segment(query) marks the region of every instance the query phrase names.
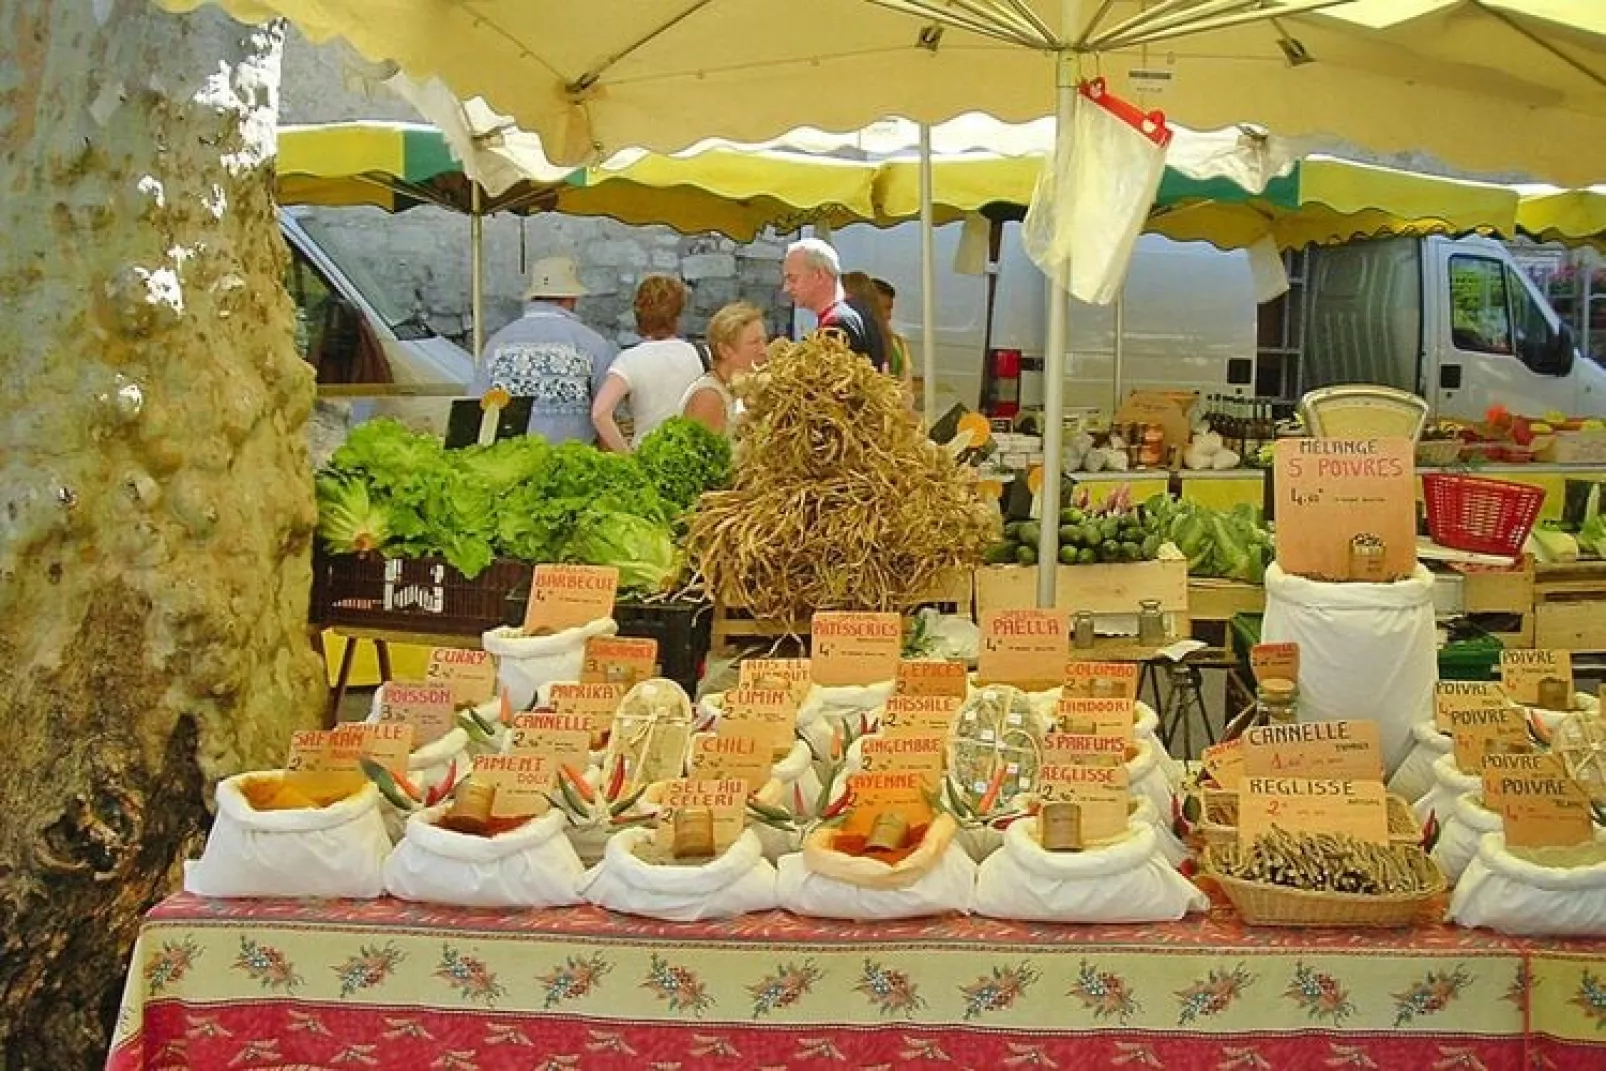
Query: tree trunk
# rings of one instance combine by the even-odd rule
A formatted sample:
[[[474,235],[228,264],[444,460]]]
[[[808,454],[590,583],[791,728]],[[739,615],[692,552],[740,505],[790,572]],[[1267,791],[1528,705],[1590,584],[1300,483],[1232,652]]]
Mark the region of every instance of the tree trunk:
[[[7,0],[0,9],[0,385],[0,747],[0,1063],[9,1068],[75,1068],[101,1063],[141,912],[178,886],[180,860],[199,851],[208,820],[205,803],[215,779],[243,769],[279,766],[290,729],[317,723],[324,687],[306,637],[310,539],[316,515],[303,430],[313,398],[312,373],[296,356],[270,183],[281,34],[237,25],[210,9],[183,18],[160,13],[143,0]]]

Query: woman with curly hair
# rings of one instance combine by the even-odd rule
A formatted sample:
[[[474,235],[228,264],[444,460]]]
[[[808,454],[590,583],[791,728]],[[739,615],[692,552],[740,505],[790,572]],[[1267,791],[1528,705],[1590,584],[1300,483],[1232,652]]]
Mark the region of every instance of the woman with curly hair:
[[[637,330],[644,340],[618,354],[592,406],[592,420],[603,447],[619,453],[629,452],[663,421],[679,413],[681,399],[692,382],[704,371],[701,358],[694,346],[678,336],[681,316],[686,304],[687,288],[678,278],[657,274],[644,277],[633,296]],[[628,444],[615,419],[616,409],[628,399],[634,431]]]

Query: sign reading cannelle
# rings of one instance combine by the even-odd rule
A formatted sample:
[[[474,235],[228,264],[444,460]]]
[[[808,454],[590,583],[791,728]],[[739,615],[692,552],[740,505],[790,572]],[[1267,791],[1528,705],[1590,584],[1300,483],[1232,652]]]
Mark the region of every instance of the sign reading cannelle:
[[[1384,769],[1378,725],[1370,720],[1333,721],[1256,726],[1244,734],[1244,775],[1250,778],[1266,777],[1373,780],[1381,782]]]

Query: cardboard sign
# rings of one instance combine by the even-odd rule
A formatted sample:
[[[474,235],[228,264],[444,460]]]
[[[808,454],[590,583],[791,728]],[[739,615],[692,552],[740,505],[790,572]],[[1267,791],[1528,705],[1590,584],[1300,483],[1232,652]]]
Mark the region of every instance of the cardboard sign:
[[[932,734],[947,735],[962,702],[957,696],[893,694],[885,703],[879,722],[879,733],[885,736],[905,734]]]
[[[491,813],[492,818],[523,818],[543,816],[551,807],[547,794],[555,789],[557,766],[548,755],[537,753],[504,754],[475,756],[473,762],[473,777],[496,788]]]
[[[1529,706],[1539,705],[1541,682],[1550,679],[1565,681],[1570,702],[1573,695],[1573,677],[1570,652],[1565,650],[1501,650],[1501,683],[1507,694],[1514,702]]]
[[[1206,747],[1201,756],[1203,769],[1217,785],[1226,790],[1237,791],[1244,775],[1244,742],[1241,736],[1231,740]]]
[[[452,688],[446,684],[412,684],[390,680],[381,686],[379,721],[384,722],[400,722],[412,726],[416,743],[419,747],[436,741],[454,727],[456,706]]]
[[[751,734],[762,739],[774,761],[790,752],[796,737],[796,716],[800,703],[798,693],[784,688],[761,688],[741,686],[727,694],[718,725],[722,733],[728,725],[752,726]]]
[[[602,734],[610,732],[619,708],[628,690],[624,685],[608,683],[580,683],[554,682],[549,689],[549,702],[554,712],[584,717],[594,741],[599,741]]]
[[[868,835],[877,815],[890,809],[905,818],[911,828],[930,824],[933,816],[925,778],[919,771],[897,771],[880,773],[860,772],[846,777],[846,791],[852,793],[853,803],[841,827],[843,834]]]
[[[618,570],[613,567],[574,565],[541,564],[534,567],[523,630],[528,635],[546,635],[585,625],[596,620],[611,617],[617,591]]]
[[[1062,698],[1057,706],[1057,724],[1060,732],[1065,733],[1118,738],[1125,743],[1131,743],[1134,735],[1134,702],[1130,699],[1108,699]]]
[[[1492,682],[1438,681],[1435,686],[1434,702],[1435,726],[1440,732],[1449,735],[1452,731],[1452,715],[1457,712],[1481,711],[1488,712],[1504,710],[1510,706],[1504,688]]]
[[[1045,762],[1116,766],[1126,764],[1129,743],[1118,736],[1051,732],[1043,735],[1042,750]]]
[[[772,745],[761,733],[763,726],[753,723],[728,725],[722,722],[718,733],[694,735],[688,777],[700,781],[741,780],[750,792],[758,790],[769,780],[773,763]]]
[[[619,685],[627,690],[641,681],[659,676],[658,643],[654,638],[599,637],[586,640],[580,678],[580,683],[605,683]]]
[[[1543,772],[1501,774],[1499,812],[1502,816],[1507,846],[1520,848],[1569,847],[1593,843],[1594,832],[1588,794],[1571,778]]]
[[[1560,757],[1549,753],[1503,754],[1496,753],[1485,756],[1482,773],[1482,804],[1486,809],[1500,813],[1506,786],[1514,778],[1533,777],[1567,779],[1567,774]]]
[[[1456,766],[1465,773],[1476,774],[1482,771],[1486,757],[1490,754],[1531,749],[1526,721],[1522,709],[1508,705],[1493,708],[1456,709],[1448,713]]]
[[[820,612],[813,616],[811,628],[811,669],[814,683],[824,686],[861,686],[895,679],[902,646],[902,617],[893,613],[866,613]]]
[[[366,756],[395,773],[405,773],[413,739],[413,727],[403,722],[388,723],[347,723],[333,730],[312,730],[292,732],[284,770],[284,783],[313,798],[326,800],[343,798],[362,788],[367,779],[361,770],[359,760]]]
[[[1370,537],[1383,542],[1380,580],[1392,580],[1410,574],[1416,563],[1414,444],[1406,438],[1344,439],[1284,438],[1275,444],[1276,550],[1278,565],[1291,574],[1327,580],[1350,580],[1351,576],[1351,546],[1356,537]]]
[[[676,778],[665,782],[655,837],[655,844],[662,858],[672,856],[674,815],[679,809],[692,807],[707,808],[712,812],[715,854],[724,854],[741,835],[745,827],[745,810],[749,787],[740,779],[696,780]]]
[[[968,694],[969,681],[967,668],[962,662],[933,660],[903,660],[898,663],[894,694],[902,696],[933,696],[963,698]]]
[[[946,757],[946,736],[939,734],[904,733],[890,736],[874,734],[861,738],[861,769],[867,773],[898,772],[914,772],[923,775],[927,789],[934,789],[941,781]]]
[[[476,706],[497,695],[497,678],[494,658],[485,650],[447,647],[435,647],[430,650],[425,679],[427,683],[447,686],[451,690],[453,707]]]
[[[1115,698],[1127,700],[1129,705],[1138,697],[1140,664],[1128,662],[1094,662],[1072,661],[1066,663],[1061,695],[1065,698],[1091,699],[1096,698]]]
[[[1039,769],[1038,790],[1041,802],[1070,801],[1080,805],[1081,831],[1085,843],[1121,837],[1127,830],[1130,804],[1129,771],[1123,766],[1092,766],[1077,762],[1060,762],[1061,752],[1046,754]]]
[[[1026,690],[1039,690],[1063,681],[1068,650],[1068,610],[1021,609],[983,612],[981,626],[981,644],[978,659],[978,676],[983,683],[1011,684]]]
[[[738,675],[739,686],[761,688],[787,688],[797,693],[800,702],[805,698],[813,683],[811,660],[806,659],[749,659],[739,663]]]
[[[1276,678],[1297,683],[1300,661],[1299,645],[1293,642],[1255,644],[1251,649],[1250,662],[1253,675],[1257,683]]]
[[[583,714],[534,714],[526,713],[514,716],[509,733],[508,754],[541,754],[548,757],[556,770],[568,765],[576,772],[583,773],[589,764],[590,757],[591,735]]]
[[[1380,781],[1251,777],[1242,782],[1238,808],[1239,844],[1247,849],[1257,837],[1276,827],[1288,833],[1342,833],[1367,843],[1389,844],[1386,790]]]
[[[1370,721],[1329,721],[1284,725],[1257,726],[1244,733],[1244,775],[1249,778],[1311,778],[1341,780],[1382,781],[1384,769],[1378,725]]]

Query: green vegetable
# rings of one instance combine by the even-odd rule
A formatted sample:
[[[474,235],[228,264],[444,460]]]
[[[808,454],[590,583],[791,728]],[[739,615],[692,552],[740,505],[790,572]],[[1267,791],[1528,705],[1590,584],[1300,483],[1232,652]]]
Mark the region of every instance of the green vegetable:
[[[1081,528],[1076,525],[1066,524],[1059,527],[1059,540],[1062,545],[1074,545],[1080,541]]]
[[[636,459],[664,502],[680,513],[689,509],[704,492],[725,487],[730,481],[731,453],[729,440],[697,421],[677,416],[667,420],[643,439],[635,453]]]
[[[1016,559],[1019,564],[1028,565],[1035,565],[1038,561],[1038,551],[1035,544],[1021,544],[1016,551]]]
[[[1097,552],[1091,547],[1085,547],[1078,551],[1077,558],[1077,564],[1094,564],[1098,561]]]
[[[391,538],[388,511],[374,504],[365,483],[356,478],[320,474],[316,480],[316,492],[319,508],[318,534],[335,553],[365,553],[383,548]]]
[[[1020,542],[1031,545],[1035,547],[1040,541],[1041,535],[1041,525],[1036,522],[1028,521],[1021,524],[1017,536]]]
[[[665,590],[678,575],[680,565],[670,530],[666,524],[621,512],[591,512],[582,516],[566,548],[564,559],[585,564],[617,567],[620,588],[652,592]]]
[[[1008,564],[1016,562],[1015,551],[1016,544],[1008,542],[994,544],[983,551],[983,561],[987,564]]]
[[[1087,519],[1083,511],[1074,507],[1068,507],[1061,510],[1060,519],[1061,523],[1065,525],[1080,525]]]
[[[1067,565],[1072,565],[1077,564],[1080,552],[1078,548],[1068,545],[1059,547],[1058,556],[1060,562]]]
[[[1100,559],[1106,563],[1117,562],[1121,561],[1121,545],[1113,539],[1109,539],[1100,544],[1099,549]]]

